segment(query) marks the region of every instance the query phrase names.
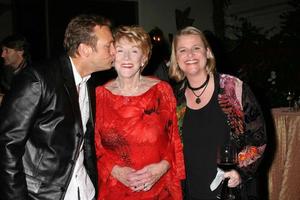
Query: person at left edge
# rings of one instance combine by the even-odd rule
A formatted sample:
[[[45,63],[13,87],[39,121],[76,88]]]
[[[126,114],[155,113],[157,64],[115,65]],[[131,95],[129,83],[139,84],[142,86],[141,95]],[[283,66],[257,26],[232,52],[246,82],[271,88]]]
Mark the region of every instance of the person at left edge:
[[[18,34],[14,34],[8,36],[2,40],[0,45],[2,50],[1,56],[4,62],[4,66],[2,68],[1,66],[0,81],[0,92],[4,93],[4,94],[8,92],[10,88],[13,77],[19,73],[20,73],[22,69],[23,69],[31,63],[31,58],[29,50],[30,45],[24,36]]]
[[[63,56],[58,59],[42,64],[30,66],[17,75],[12,85],[11,90],[4,98],[0,113],[0,199],[6,200],[91,200],[95,198],[97,186],[97,173],[96,169],[94,144],[92,104],[94,99],[92,96],[94,91],[89,90],[87,82],[92,72],[110,69],[114,56],[113,39],[109,21],[102,17],[94,15],[79,15],[72,19],[65,30],[64,45],[68,55]]]

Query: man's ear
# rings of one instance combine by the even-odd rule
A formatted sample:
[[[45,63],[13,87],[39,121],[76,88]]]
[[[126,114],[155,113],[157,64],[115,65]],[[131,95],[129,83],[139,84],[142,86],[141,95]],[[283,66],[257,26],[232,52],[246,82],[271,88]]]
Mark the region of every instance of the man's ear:
[[[78,53],[80,56],[87,57],[91,54],[92,50],[93,49],[89,46],[83,43],[81,43],[78,48]]]
[[[23,57],[24,51],[25,50],[17,50],[16,53],[21,57]]]

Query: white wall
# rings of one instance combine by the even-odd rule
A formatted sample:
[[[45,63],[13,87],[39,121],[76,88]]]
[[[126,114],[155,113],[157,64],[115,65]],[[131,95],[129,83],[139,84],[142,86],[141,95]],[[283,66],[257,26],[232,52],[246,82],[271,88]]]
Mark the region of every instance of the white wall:
[[[150,31],[152,29],[156,26],[160,28],[164,33],[166,37],[170,33],[176,33],[175,9],[184,10],[188,7],[191,7],[191,12],[189,18],[195,19],[193,25],[197,27],[202,30],[208,29],[213,31],[212,14],[212,0],[138,0],[139,8],[139,24],[144,27],[146,31]]]

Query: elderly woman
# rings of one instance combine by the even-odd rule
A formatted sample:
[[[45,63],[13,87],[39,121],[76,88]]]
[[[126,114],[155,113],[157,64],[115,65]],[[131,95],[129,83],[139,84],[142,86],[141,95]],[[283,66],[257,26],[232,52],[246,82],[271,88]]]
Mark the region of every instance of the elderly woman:
[[[167,83],[154,78],[142,76],[141,72],[146,65],[151,54],[151,41],[148,34],[140,27],[136,26],[122,26],[115,33],[115,69],[117,73],[117,78],[96,89],[96,114],[95,141],[99,175],[98,181],[99,185],[99,191],[98,200],[120,200],[159,199],[174,200],[178,200],[182,199],[180,180],[185,177],[182,147],[177,127],[176,108],[176,101],[171,88]]]
[[[217,174],[217,150],[221,145],[230,141],[236,147],[238,154],[238,163],[236,168],[225,172],[224,177],[229,178],[228,187],[236,187],[245,189],[243,195],[248,196],[253,195],[248,192],[248,185],[253,182],[255,172],[261,160],[266,144],[266,138],[265,125],[261,110],[255,98],[247,85],[237,78],[226,74],[220,74],[215,71],[215,60],[210,46],[203,33],[195,27],[186,27],[178,32],[173,39],[170,72],[170,77],[181,83],[179,87],[176,89],[178,122],[184,145],[184,153],[187,176],[185,187],[186,199],[201,200],[216,199],[220,191],[220,186],[215,190],[211,189],[210,186]]]

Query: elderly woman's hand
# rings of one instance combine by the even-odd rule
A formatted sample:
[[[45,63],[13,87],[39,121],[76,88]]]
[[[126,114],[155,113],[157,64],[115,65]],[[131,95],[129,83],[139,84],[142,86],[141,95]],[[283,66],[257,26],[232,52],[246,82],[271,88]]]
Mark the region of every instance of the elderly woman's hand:
[[[236,170],[231,170],[229,171],[224,173],[224,178],[229,178],[228,185],[228,187],[232,187],[230,188],[237,187],[241,182],[241,178],[239,174]]]
[[[170,166],[168,162],[164,160],[161,161],[161,162],[148,165],[141,169],[134,172],[129,175],[129,179],[131,184],[131,189],[134,191],[146,191],[150,190],[153,186],[168,170]]]
[[[136,171],[135,170],[129,167],[121,167],[117,165],[115,165],[112,170],[111,172],[112,176],[125,185],[125,186],[130,187],[131,184],[129,178],[130,174],[131,174]]]

